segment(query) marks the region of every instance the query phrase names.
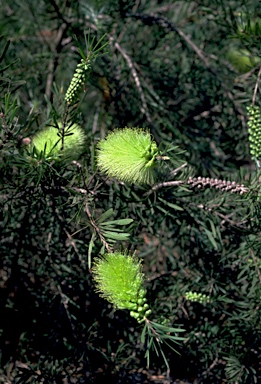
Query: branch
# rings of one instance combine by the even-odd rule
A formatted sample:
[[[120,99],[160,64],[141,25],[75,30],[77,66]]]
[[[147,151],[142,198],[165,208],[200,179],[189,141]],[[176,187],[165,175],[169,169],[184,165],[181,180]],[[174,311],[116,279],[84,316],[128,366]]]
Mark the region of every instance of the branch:
[[[85,207],[85,211],[89,219],[91,225],[94,229],[98,236],[99,236],[100,240],[105,247],[108,252],[113,252],[112,248],[109,245],[106,241],[95,221],[93,218],[89,209],[88,203],[86,201]]]
[[[153,192],[163,187],[168,187],[173,186],[171,187],[178,186],[184,184],[188,183],[187,182],[186,180],[176,180],[178,181],[174,181],[162,182],[157,184],[152,187],[149,192],[148,192],[144,195],[147,196],[151,194]]]
[[[233,95],[230,90],[230,89],[225,86],[223,80],[219,78],[218,74],[210,64],[208,59],[205,55],[203,50],[202,50],[182,31],[166,18],[153,13],[148,14],[134,13],[129,13],[125,16],[131,17],[142,20],[145,24],[150,25],[156,24],[169,31],[175,31],[193,50],[205,65],[208,70],[219,80],[223,88],[226,92],[227,96],[233,103],[236,110],[242,115],[244,115],[244,111],[238,106],[234,100]]]
[[[138,74],[130,57],[126,52],[119,44],[119,43],[114,40],[110,35],[108,35],[109,39],[114,45],[116,49],[120,52],[126,61],[130,69],[133,78],[137,88],[138,92],[139,93],[142,105],[140,109],[142,113],[146,116],[147,121],[151,124],[152,121],[148,110],[148,106],[145,97],[140,81]]]
[[[54,80],[54,73],[58,64],[58,54],[60,53],[62,45],[62,41],[66,32],[68,28],[68,24],[63,23],[60,27],[57,32],[54,40],[52,40],[53,44],[50,44],[50,46],[51,50],[54,55],[49,62],[48,67],[48,72],[45,91],[46,96],[49,98],[51,97],[51,91]],[[40,31],[41,37],[44,37],[41,33]]]
[[[258,73],[257,78],[257,79],[254,90],[252,101],[252,104],[254,107],[255,103],[256,97],[259,84],[261,73],[261,65]]]
[[[77,254],[80,261],[85,268],[85,260],[84,260],[79,252],[74,240],[67,230],[65,229],[67,228],[63,228],[68,238],[69,243],[74,249],[76,254]]]

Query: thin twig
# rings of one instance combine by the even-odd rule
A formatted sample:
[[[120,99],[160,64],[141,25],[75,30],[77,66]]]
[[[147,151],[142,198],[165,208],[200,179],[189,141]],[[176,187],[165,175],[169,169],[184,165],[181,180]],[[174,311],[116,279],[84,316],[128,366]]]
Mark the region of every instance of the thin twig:
[[[58,54],[60,53],[62,45],[62,41],[67,30],[68,26],[68,24],[63,23],[60,27],[57,32],[54,40],[51,40],[52,43],[49,44],[49,46],[53,55],[48,65],[48,72],[45,91],[46,96],[49,98],[51,97],[51,93],[52,87],[54,80],[54,75],[56,68],[58,64]]]
[[[100,239],[100,240],[105,247],[108,252],[112,252],[112,249],[107,242],[101,232],[94,219],[93,218],[89,209],[88,203],[86,201],[85,207],[85,211],[89,219],[90,223],[99,237]]]
[[[76,253],[77,254],[79,259],[83,266],[85,266],[85,260],[84,260],[79,252],[77,247],[73,238],[66,229],[65,227],[64,230],[68,238],[70,244],[74,249]]]
[[[176,186],[177,186],[188,183],[184,180],[176,180],[178,181],[174,181],[162,182],[155,185],[144,195],[147,196],[153,192],[163,187]]]
[[[248,222],[246,221],[244,221],[237,223],[232,220],[229,219],[228,216],[226,216],[222,214],[221,213],[216,211],[215,214],[221,218],[222,218],[224,222],[228,222],[230,225],[238,227],[242,227],[243,224]],[[234,213],[231,214],[231,215],[232,216]]]
[[[183,164],[179,167],[177,168],[176,168],[170,172],[170,176],[172,176],[172,177],[176,175],[181,169],[185,168],[188,164],[187,162]]]
[[[126,61],[130,69],[133,78],[140,96],[141,102],[142,105],[140,109],[142,113],[146,116],[146,118],[151,125],[152,120],[148,111],[148,107],[143,90],[140,81],[138,74],[130,57],[126,52],[119,44],[119,43],[114,40],[110,35],[108,35],[110,40],[114,45],[116,49],[120,52]]]
[[[204,376],[208,374],[216,365],[220,363],[218,356],[217,356],[209,367],[203,372],[202,371],[202,376]]]
[[[255,103],[256,97],[259,84],[261,73],[261,65],[258,73],[257,78],[257,79],[254,90],[252,101],[252,104],[254,107]]]
[[[97,129],[98,125],[98,121],[100,113],[100,105],[96,110],[95,114],[94,115],[92,129],[92,134],[94,135],[96,132],[98,128]]]
[[[205,56],[202,50],[199,48],[197,46],[184,32],[177,27],[175,25],[175,29],[176,31],[186,42],[194,51],[197,55],[204,63],[206,67],[212,71],[213,71],[211,67],[210,66],[208,59]]]
[[[242,115],[244,115],[244,111],[237,105],[234,99],[233,95],[228,87],[224,83],[223,79],[220,79],[219,75],[210,64],[208,59],[205,55],[203,50],[202,50],[191,40],[189,36],[188,36],[172,22],[171,22],[165,17],[152,13],[148,14],[136,13],[128,13],[127,16],[142,20],[145,23],[149,25],[156,24],[161,26],[169,31],[174,31],[190,46],[205,65],[208,70],[219,80],[223,88],[226,92],[227,96],[233,103],[236,110]]]
[[[61,301],[63,305],[67,315],[67,317],[69,321],[73,334],[74,337],[76,337],[75,334],[75,329],[74,325],[72,321],[71,315],[68,308],[68,304],[69,300],[68,298],[62,291],[60,284],[57,284],[57,288],[60,296],[61,297]]]

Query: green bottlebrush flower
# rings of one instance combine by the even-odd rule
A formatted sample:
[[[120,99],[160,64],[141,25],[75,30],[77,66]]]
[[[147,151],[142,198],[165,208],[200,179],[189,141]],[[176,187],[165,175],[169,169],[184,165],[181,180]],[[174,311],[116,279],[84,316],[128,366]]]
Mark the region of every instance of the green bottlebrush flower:
[[[62,131],[62,123],[58,121],[58,127],[52,126],[48,126],[41,131],[32,138],[29,149],[35,158],[38,155],[46,160],[56,160],[54,161],[65,160],[70,161],[78,158],[82,152],[85,139],[84,133],[82,129],[79,125],[75,124],[65,127],[63,134]]]
[[[260,57],[251,55],[251,52],[245,49],[235,47],[231,47],[228,52],[227,54],[227,58],[228,60],[234,67],[238,72],[243,73],[249,72],[249,71],[261,62]]]
[[[250,147],[250,153],[252,157],[253,160],[257,160],[261,158],[261,115],[260,108],[257,106],[249,106],[251,107],[247,107],[248,117],[249,115],[248,126],[249,137]]]
[[[93,273],[96,284],[97,290],[100,294],[100,296],[104,298],[114,305],[118,309],[128,309],[131,315],[140,322],[143,321],[144,317],[149,315],[150,311],[146,302],[146,290],[143,288],[144,276],[141,270],[141,263],[133,256],[126,254],[128,253],[123,254],[119,252],[107,253],[101,258],[96,258],[94,261]]]
[[[156,142],[152,140],[152,138],[148,130],[144,130],[139,128],[126,128],[122,129],[118,129],[110,133],[98,143],[97,162],[99,169],[111,177],[114,177],[122,181],[141,184],[153,184],[155,177],[155,169],[157,158],[159,153]]]

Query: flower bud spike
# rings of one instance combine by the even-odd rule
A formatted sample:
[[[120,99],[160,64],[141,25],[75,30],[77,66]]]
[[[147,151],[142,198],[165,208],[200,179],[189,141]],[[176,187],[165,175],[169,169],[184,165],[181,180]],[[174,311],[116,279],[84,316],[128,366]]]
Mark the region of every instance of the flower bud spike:
[[[92,58],[88,57],[85,59],[81,59],[81,62],[78,64],[75,72],[68,89],[65,95],[65,101],[69,104],[75,104],[79,99],[80,95],[83,90],[84,85],[86,81],[87,80],[91,70],[91,59]]]
[[[261,158],[260,142],[261,138],[261,115],[260,108],[257,106],[249,106],[251,107],[247,107],[247,112],[249,119],[247,124],[248,126],[250,153],[252,155],[252,159],[255,160],[258,166]]]

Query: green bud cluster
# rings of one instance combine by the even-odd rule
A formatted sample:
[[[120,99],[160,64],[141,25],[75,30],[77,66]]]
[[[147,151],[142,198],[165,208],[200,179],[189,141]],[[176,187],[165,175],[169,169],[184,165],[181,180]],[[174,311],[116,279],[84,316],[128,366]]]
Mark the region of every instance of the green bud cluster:
[[[249,106],[251,107],[247,107],[247,111],[249,118],[247,125],[248,123],[248,128],[250,147],[250,153],[252,157],[253,160],[257,160],[261,158],[261,117],[260,108],[256,106]]]
[[[208,295],[200,293],[195,293],[197,292],[188,291],[190,292],[186,292],[185,297],[188,300],[193,302],[197,302],[201,304],[205,304],[210,302],[210,297]]]
[[[139,297],[136,303],[133,303],[133,310],[130,311],[130,316],[134,317],[139,323],[143,321],[144,321],[144,317],[148,317],[150,315],[151,311],[149,308],[149,305],[147,304],[147,300],[145,296],[146,295],[146,291],[143,289],[142,288],[139,292]]]
[[[91,62],[90,58],[87,57],[86,59],[81,59],[81,62],[78,64],[73,77],[70,84],[65,96],[65,101],[69,104],[73,104],[77,102],[79,98],[79,96],[83,89],[83,87],[86,81],[88,76],[91,69]]]
[[[130,315],[135,318],[138,322],[142,322],[145,316],[148,316],[151,312],[147,303],[146,296],[146,290],[143,288],[144,276],[141,270],[141,263],[137,258],[126,253],[114,252],[116,253],[107,253],[101,258],[97,258],[94,260],[93,275],[96,285],[97,292],[104,298],[113,304],[116,309],[127,309],[130,311]]]

